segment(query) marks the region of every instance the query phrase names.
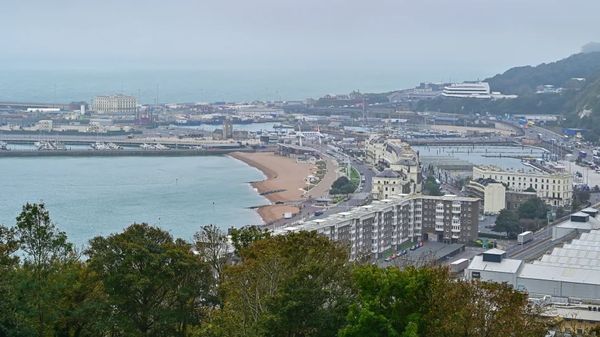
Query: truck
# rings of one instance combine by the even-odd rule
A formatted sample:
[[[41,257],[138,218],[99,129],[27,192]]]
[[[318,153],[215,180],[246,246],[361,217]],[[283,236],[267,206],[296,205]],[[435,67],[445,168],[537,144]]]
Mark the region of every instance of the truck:
[[[522,245],[533,240],[533,232],[531,231],[526,231],[519,234],[518,233],[517,240],[520,245]]]
[[[449,266],[450,268],[450,272],[454,274],[457,274],[463,272],[469,265],[469,260],[470,259],[462,258],[455,261],[451,262]]]
[[[293,215],[292,212],[287,212],[283,213],[284,220],[285,219],[291,219]]]

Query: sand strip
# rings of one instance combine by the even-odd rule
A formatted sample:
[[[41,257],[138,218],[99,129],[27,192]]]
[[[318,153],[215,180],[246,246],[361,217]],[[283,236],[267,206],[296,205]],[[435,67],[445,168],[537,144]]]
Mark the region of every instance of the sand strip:
[[[266,180],[250,183],[260,194],[267,193],[263,195],[274,204],[260,207],[257,211],[266,224],[282,218],[284,213],[289,212],[294,213],[298,212],[298,207],[284,204],[275,204],[278,202],[283,203],[301,201],[305,199],[305,194],[302,189],[306,186],[306,177],[312,174],[315,169],[314,165],[306,163],[299,163],[294,159],[277,155],[271,152],[257,152],[253,153],[245,152],[233,152],[230,156],[258,169],[264,173],[267,178]]]

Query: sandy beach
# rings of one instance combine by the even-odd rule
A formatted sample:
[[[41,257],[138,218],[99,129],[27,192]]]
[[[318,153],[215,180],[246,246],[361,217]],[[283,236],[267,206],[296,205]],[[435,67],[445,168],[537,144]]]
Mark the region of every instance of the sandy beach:
[[[298,212],[298,207],[274,203],[281,202],[302,201],[305,197],[303,189],[306,185],[306,177],[312,174],[315,166],[307,163],[299,163],[294,159],[277,155],[271,152],[258,152],[254,153],[242,152],[234,152],[229,155],[246,163],[251,166],[256,168],[263,172],[267,178],[265,180],[251,183],[254,188],[263,195],[274,204],[260,207],[257,211],[265,223],[269,223],[281,218],[285,212],[290,212],[294,213]]]

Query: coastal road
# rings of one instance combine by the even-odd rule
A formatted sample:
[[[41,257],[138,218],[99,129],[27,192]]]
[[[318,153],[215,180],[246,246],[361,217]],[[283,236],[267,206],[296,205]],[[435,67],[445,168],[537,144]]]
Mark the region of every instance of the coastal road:
[[[327,208],[319,207],[314,205],[314,199],[319,197],[318,193],[310,194],[312,198],[303,202],[298,205],[300,209],[298,213],[290,219],[281,219],[269,225],[268,228],[278,228],[294,222],[303,221],[310,219],[322,218],[363,205],[370,200],[370,193],[372,186],[372,177],[376,174],[370,167],[358,160],[338,151],[326,155],[327,146],[316,147],[328,162],[327,170],[334,169],[337,178],[338,166],[334,164],[335,161],[344,163],[350,161],[350,163],[360,174],[364,179],[355,193],[351,194],[348,199],[334,206]],[[325,196],[333,180],[324,189],[325,194],[321,194],[320,197]],[[323,212],[318,216],[314,216],[315,212]],[[331,165],[328,163],[331,161]]]

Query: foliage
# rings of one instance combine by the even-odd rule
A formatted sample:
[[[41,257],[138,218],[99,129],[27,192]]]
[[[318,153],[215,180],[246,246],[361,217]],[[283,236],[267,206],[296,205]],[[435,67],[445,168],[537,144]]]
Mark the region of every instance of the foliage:
[[[197,232],[194,236],[195,248],[204,259],[212,267],[217,279],[221,274],[223,268],[227,260],[227,255],[228,245],[227,238],[224,232],[215,225],[207,225],[202,227],[201,231]]]
[[[506,232],[509,238],[514,238],[520,231],[521,225],[520,227],[519,218],[516,212],[508,209],[502,209],[496,219],[495,224],[493,230],[497,232]]]
[[[440,196],[444,194],[441,190],[440,185],[433,176],[428,176],[423,185],[423,194],[428,195],[436,196]]]
[[[166,232],[146,224],[133,224],[120,234],[115,234],[108,237],[97,237],[92,240],[86,253],[89,257],[89,267],[95,274],[104,291],[106,304],[102,314],[98,319],[102,321],[105,333],[118,336],[183,336],[187,334],[189,326],[199,324],[204,316],[204,310],[212,301],[212,289],[214,281],[209,265],[198,256],[193,254],[191,245],[181,240],[175,240]]]
[[[518,209],[518,215],[520,219],[547,219],[547,212],[548,208],[544,201],[538,197],[533,197],[521,204]]]
[[[333,336],[342,324],[350,298],[349,277],[346,249],[315,233],[299,232],[258,241],[241,251],[241,263],[228,267],[225,271],[222,285],[223,309],[215,316],[213,334],[223,336]]]
[[[396,269],[392,267],[381,269],[374,266],[362,266],[354,270],[353,277],[358,294],[358,299],[350,308],[347,325],[340,330],[339,337],[365,336],[441,336],[535,336],[544,333],[545,322],[536,316],[536,311],[528,306],[526,295],[516,291],[504,284],[484,283],[473,283],[449,279],[446,269],[437,267]]]
[[[356,336],[440,337],[445,336],[506,336],[525,337],[542,335],[546,323],[527,302],[527,296],[503,284],[468,282],[452,279],[445,269],[435,267],[379,268],[372,264],[348,263],[347,247],[314,233],[302,232],[271,237],[259,228],[243,228],[232,232],[232,240],[239,256],[239,261],[225,259],[220,276],[216,275],[215,258],[220,255],[224,235],[215,226],[206,226],[199,232],[193,245],[146,224],[133,224],[120,233],[92,239],[86,253],[89,259],[83,260],[73,252],[65,234],[56,229],[43,205],[25,205],[15,227],[0,227],[0,336],[79,337],[106,336],[116,337],[127,336],[291,336],[295,337]]]
[[[242,251],[250,246],[253,242],[268,238],[270,237],[270,233],[265,229],[252,225],[254,226],[247,226],[239,228],[231,228],[229,232],[232,244],[235,250],[235,254],[240,255]]]
[[[357,186],[345,176],[342,176],[335,180],[332,185],[330,190],[330,194],[334,195],[343,194],[348,194],[352,193],[356,190]]]
[[[590,188],[575,188],[573,191],[573,200],[572,207],[573,211],[575,211],[583,207],[588,204],[590,199],[591,193],[589,189]]]

